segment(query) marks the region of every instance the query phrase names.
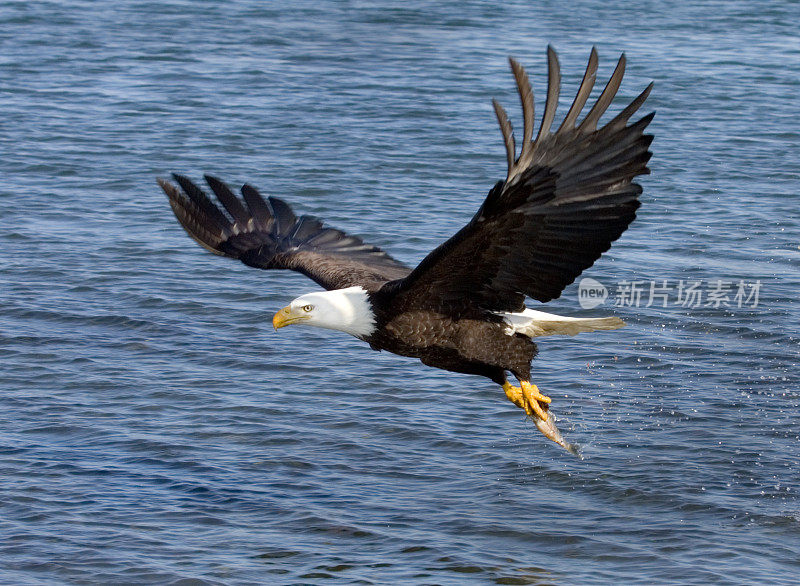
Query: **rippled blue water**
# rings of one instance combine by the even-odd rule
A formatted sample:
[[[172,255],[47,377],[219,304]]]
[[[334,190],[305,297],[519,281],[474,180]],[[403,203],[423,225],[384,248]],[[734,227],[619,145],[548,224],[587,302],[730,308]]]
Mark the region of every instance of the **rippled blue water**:
[[[297,2],[281,5],[241,2],[5,2],[0,9],[0,581],[6,583],[262,583],[389,582],[531,584],[620,582],[795,583],[800,569],[800,392],[798,388],[800,260],[798,215],[800,51],[794,2],[661,3],[588,2],[423,3]],[[544,89],[546,44],[558,48],[564,75],[564,102],[570,101],[593,43],[600,49],[602,78],[622,50],[630,60],[620,99],[631,99],[653,78],[654,153],[638,221],[587,275],[613,290],[604,307],[582,311],[575,284],[549,308],[570,315],[618,314],[630,323],[624,330],[544,340],[534,379],[551,396],[564,434],[585,446],[582,462],[550,444],[489,381],[426,368],[408,359],[373,352],[356,340],[334,332],[270,328],[272,311],[316,285],[296,274],[259,272],[207,253],[185,237],[154,181],[172,171],[250,182],[413,263],[468,220],[506,164],[489,99],[498,96],[519,120],[507,54],[526,63],[539,96]],[[758,306],[684,307],[676,303],[612,307],[622,281],[761,281]]]

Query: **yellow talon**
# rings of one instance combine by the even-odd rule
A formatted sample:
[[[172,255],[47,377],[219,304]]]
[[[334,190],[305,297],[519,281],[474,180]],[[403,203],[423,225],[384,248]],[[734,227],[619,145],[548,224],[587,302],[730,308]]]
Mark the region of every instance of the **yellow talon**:
[[[528,406],[536,415],[538,417],[544,421],[547,421],[548,417],[547,413],[539,402],[548,404],[552,401],[549,397],[542,395],[536,386],[531,384],[527,381],[520,381],[521,383],[522,390]]]
[[[523,392],[529,392],[533,398],[540,402],[543,402],[548,404],[551,403],[551,398],[547,396],[541,394],[537,386],[530,383],[526,381],[521,381]]]
[[[527,415],[531,416],[535,416],[544,421],[548,421],[548,415],[546,411],[540,403],[547,405],[551,402],[550,397],[541,394],[536,385],[532,385],[527,381],[521,381],[521,387],[516,387],[507,381],[503,384],[503,388],[509,400],[519,407],[525,410]]]

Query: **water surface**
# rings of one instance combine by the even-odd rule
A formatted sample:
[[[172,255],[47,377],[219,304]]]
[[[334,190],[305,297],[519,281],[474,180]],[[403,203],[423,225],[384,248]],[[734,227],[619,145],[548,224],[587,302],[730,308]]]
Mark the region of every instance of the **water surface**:
[[[280,6],[243,2],[6,2],[0,9],[0,531],[0,581],[7,583],[437,583],[794,583],[800,567],[800,392],[798,388],[800,259],[798,215],[800,48],[794,3],[703,2],[693,7],[656,2],[634,10],[622,2],[403,3],[297,2]],[[602,79],[625,50],[629,69],[614,112],[655,79],[652,162],[638,219],[608,254],[585,274],[610,288],[609,300],[593,310],[580,309],[577,283],[548,308],[567,315],[619,315],[630,324],[623,330],[542,341],[533,379],[551,397],[565,436],[584,445],[585,460],[577,460],[544,439],[490,381],[426,368],[410,359],[372,352],[362,343],[335,332],[270,328],[271,313],[315,285],[298,274],[260,272],[209,254],[186,238],[154,181],[174,170],[194,177],[210,171],[235,184],[247,181],[382,247],[412,264],[465,223],[506,167],[489,99],[497,96],[519,120],[507,54],[527,64],[538,97],[544,94],[547,43],[558,49],[563,69],[562,115],[579,82],[591,45],[599,46]],[[624,282],[657,280],[674,289],[680,281],[761,283],[758,304],[708,306],[684,307],[676,302],[614,306]]]

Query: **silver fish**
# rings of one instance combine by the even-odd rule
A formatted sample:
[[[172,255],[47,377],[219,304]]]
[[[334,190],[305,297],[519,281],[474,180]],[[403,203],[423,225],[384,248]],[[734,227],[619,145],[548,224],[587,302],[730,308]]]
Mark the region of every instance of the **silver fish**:
[[[536,426],[543,435],[552,441],[556,443],[572,454],[583,460],[578,444],[566,442],[556,426],[554,417],[551,413],[547,412],[548,418],[544,420],[535,415],[532,417]]]

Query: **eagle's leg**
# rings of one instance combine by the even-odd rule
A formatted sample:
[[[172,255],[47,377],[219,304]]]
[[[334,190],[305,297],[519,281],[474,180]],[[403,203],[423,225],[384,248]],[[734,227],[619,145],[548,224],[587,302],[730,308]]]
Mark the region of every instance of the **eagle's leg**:
[[[508,399],[517,406],[524,409],[524,399],[521,388],[513,386],[507,379],[503,384],[503,389]]]
[[[519,407],[525,410],[529,416],[535,416],[547,422],[548,417],[545,406],[551,402],[550,398],[541,394],[536,386],[527,381],[520,381],[521,387],[515,387],[507,379],[502,386],[509,400]],[[539,403],[545,403],[544,407]]]

